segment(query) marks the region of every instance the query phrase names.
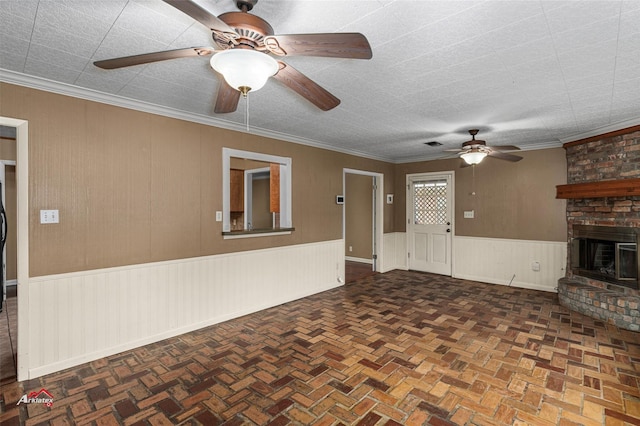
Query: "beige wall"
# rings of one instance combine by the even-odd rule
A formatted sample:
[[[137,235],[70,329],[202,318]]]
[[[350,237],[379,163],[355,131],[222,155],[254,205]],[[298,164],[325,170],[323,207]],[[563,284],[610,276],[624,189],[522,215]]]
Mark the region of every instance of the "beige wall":
[[[373,249],[373,176],[348,173],[345,176],[345,252],[346,256],[364,259],[372,259]]]
[[[454,170],[456,183],[456,235],[501,238],[561,241],[566,240],[565,201],[555,199],[555,185],[566,183],[566,162],[563,148],[521,152],[524,159],[517,163],[488,159],[475,168],[475,196],[470,195],[473,185],[472,168],[461,168],[459,159],[400,164],[392,164],[126,109],[3,83],[0,87],[0,115],[29,120],[29,153],[30,275],[35,276],[165,260],[332,240],[342,238],[342,207],[335,204],[335,196],[342,193],[343,167],[385,174],[383,194],[395,194],[394,204],[384,204],[384,233],[405,231],[406,173]],[[215,222],[215,211],[222,210],[221,171],[221,147],[292,157],[294,232],[290,235],[223,241],[220,222]],[[39,225],[39,209],[60,209],[60,225]],[[462,211],[475,210],[476,219],[462,219]]]
[[[406,174],[451,170],[455,171],[455,234],[459,236],[468,236],[547,241],[566,241],[565,201],[555,199],[555,186],[566,183],[566,157],[563,147],[543,150],[518,152],[524,158],[516,163],[488,158],[474,168],[470,167],[460,168],[461,159],[450,159],[397,165],[395,178],[396,186],[396,197],[394,202],[396,207],[395,224],[396,231],[404,231],[406,218]],[[474,210],[476,219],[463,219],[464,210]]]
[[[335,195],[342,193],[342,168],[351,168],[385,174],[385,193],[393,193],[394,165],[320,149],[222,129],[3,83],[0,87],[0,115],[29,121],[29,198],[30,276],[35,276],[289,245],[342,239],[342,207],[335,204]],[[215,211],[222,210],[222,146],[292,158],[293,199],[293,224],[296,230],[290,235],[223,241],[221,222],[215,222]],[[39,209],[59,209],[60,224],[40,225]],[[384,232],[393,232],[393,206],[385,206]]]

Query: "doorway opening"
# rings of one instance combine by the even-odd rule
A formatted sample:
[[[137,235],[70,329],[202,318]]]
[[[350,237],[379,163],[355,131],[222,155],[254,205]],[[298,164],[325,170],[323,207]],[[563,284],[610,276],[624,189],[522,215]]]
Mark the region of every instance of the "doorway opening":
[[[3,149],[3,145],[6,146],[7,139],[0,138],[0,249],[2,264],[0,268],[0,281],[3,285],[5,289],[5,296],[7,287],[15,287],[17,284],[17,263],[16,258],[17,254],[16,225],[16,161],[6,159]],[[12,144],[15,146],[15,139]]]
[[[13,231],[15,238],[15,287],[17,307],[15,314],[16,332],[14,337],[12,334],[16,370],[17,380],[22,381],[28,379],[28,351],[27,342],[29,296],[28,289],[28,267],[29,263],[28,254],[29,247],[28,230],[29,221],[28,217],[28,121],[0,116],[0,128],[11,128],[15,135],[15,161],[6,162],[2,165],[5,171],[5,179],[9,178],[10,168],[13,167],[15,179],[15,215]]]
[[[16,176],[15,171],[16,131],[15,127],[0,126],[0,261],[0,381],[15,380],[17,376],[17,305],[16,236]]]
[[[343,212],[343,239],[345,243],[345,272],[351,271],[359,275],[367,275],[367,271],[372,272],[381,272],[383,263],[382,252],[383,230],[383,174],[353,169],[343,169],[343,193],[344,197]]]

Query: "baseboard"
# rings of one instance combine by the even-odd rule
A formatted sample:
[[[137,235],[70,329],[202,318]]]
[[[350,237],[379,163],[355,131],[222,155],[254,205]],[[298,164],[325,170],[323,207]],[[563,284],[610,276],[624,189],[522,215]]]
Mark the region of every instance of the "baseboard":
[[[507,286],[511,287],[520,288],[543,291],[548,292],[557,292],[557,287],[549,288],[548,286],[538,285],[531,283],[513,280],[502,280],[491,278],[484,276],[476,276],[468,274],[456,274],[452,276],[453,278],[492,284]]]
[[[362,263],[373,264],[373,260],[372,259],[356,258],[358,257],[345,256],[345,260],[348,261],[350,261]]]

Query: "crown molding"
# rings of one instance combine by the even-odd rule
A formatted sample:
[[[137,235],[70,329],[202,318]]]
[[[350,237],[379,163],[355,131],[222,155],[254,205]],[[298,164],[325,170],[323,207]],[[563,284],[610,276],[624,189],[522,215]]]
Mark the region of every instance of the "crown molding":
[[[393,163],[393,159],[384,157],[375,156],[364,152],[338,148],[316,140],[304,138],[257,127],[251,127],[248,132],[244,125],[203,115],[184,111],[118,96],[51,80],[27,75],[13,71],[0,68],[0,81],[11,84],[96,102],[129,109],[225,129],[313,147],[384,162]]]
[[[198,114],[135,100],[86,88],[75,86],[0,68],[0,81],[8,83],[86,100],[177,119],[220,128],[317,148],[373,160],[396,164],[449,159],[457,157],[444,156],[441,152],[427,155],[396,158],[376,156],[366,152],[335,147],[321,141],[304,138],[258,127],[251,127],[248,132],[244,125],[206,115]],[[578,134],[557,140],[532,144],[522,148],[523,151],[547,149],[561,147],[567,142],[598,135],[640,123],[640,118],[608,126],[589,132]]]
[[[395,159],[392,163],[399,164],[438,160],[456,159],[459,157],[454,153],[447,155],[445,155],[441,152],[427,155],[423,155],[419,157],[404,157]],[[520,152],[556,148],[560,148],[564,145],[557,140],[555,141],[551,141],[532,144],[527,145],[520,150]],[[517,150],[512,153],[517,154]]]
[[[603,135],[608,133],[612,133],[626,128],[637,127],[640,123],[640,117],[635,118],[621,122],[600,127],[590,131],[572,134],[571,136],[560,138],[559,139],[563,145],[581,140]]]

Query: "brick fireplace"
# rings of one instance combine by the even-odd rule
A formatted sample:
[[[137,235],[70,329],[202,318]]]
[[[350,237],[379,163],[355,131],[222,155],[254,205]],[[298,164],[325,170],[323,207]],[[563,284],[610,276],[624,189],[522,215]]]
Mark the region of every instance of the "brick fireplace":
[[[559,281],[558,290],[560,303],[568,308],[629,330],[640,331],[640,279],[638,275],[638,241],[640,237],[640,125],[618,131],[565,144],[567,159],[567,185],[557,186],[557,198],[567,198],[568,250],[567,275]],[[616,235],[621,232],[630,235],[625,241],[590,245],[593,252],[597,250],[604,252],[607,245],[621,253],[615,265],[616,253],[609,254],[610,258],[606,263],[591,265],[591,271],[579,263],[589,263],[583,254],[576,253],[589,247],[586,235],[592,231],[595,236],[591,241],[605,240],[601,235]],[[619,274],[621,264],[627,269]],[[597,254],[592,252],[591,259],[595,259]]]

